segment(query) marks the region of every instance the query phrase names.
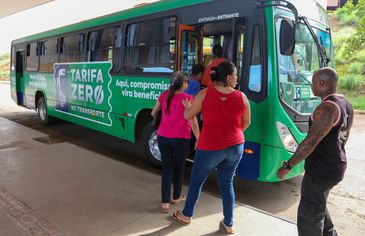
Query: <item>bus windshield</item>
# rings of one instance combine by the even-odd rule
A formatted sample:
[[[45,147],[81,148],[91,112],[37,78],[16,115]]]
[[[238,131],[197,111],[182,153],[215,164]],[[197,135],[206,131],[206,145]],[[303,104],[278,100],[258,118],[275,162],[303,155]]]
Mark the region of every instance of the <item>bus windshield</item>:
[[[314,39],[306,25],[299,23],[296,27],[296,43],[294,53],[290,56],[282,55],[278,49],[279,85],[279,95],[281,100],[297,112],[303,114],[312,113],[316,106],[321,102],[320,98],[314,96],[312,90],[311,91],[312,77],[313,73],[320,68],[320,53]],[[276,29],[278,42],[279,43],[281,18],[279,18],[276,23]],[[278,43],[278,48],[280,48]]]

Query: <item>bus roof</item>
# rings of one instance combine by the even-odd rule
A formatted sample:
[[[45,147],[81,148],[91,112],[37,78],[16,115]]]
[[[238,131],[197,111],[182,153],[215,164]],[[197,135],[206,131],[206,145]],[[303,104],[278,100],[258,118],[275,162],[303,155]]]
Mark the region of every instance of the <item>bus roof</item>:
[[[73,24],[51,30],[36,34],[17,39],[12,41],[12,44],[17,44],[35,40],[54,36],[84,29],[94,27],[132,18],[146,15],[161,12],[172,9],[189,6],[202,3],[212,1],[210,0],[190,0],[186,1],[178,0],[163,0],[137,7],[136,7],[113,13],[95,18],[88,20],[83,21]]]
[[[156,2],[136,7],[113,13],[88,20],[83,21],[73,24],[36,34],[17,39],[12,41],[12,44],[18,44],[45,38],[51,37],[85,29],[95,27],[133,18],[153,14],[177,8],[182,8],[191,6],[197,4],[221,1],[223,0],[162,0]],[[323,7],[317,2],[318,0],[305,1],[299,0],[288,0],[291,2],[297,7],[300,14],[307,16],[312,19],[320,22],[325,25],[328,25],[328,23],[323,15]],[[251,0],[252,3],[258,0]],[[318,9],[316,12],[313,8]]]

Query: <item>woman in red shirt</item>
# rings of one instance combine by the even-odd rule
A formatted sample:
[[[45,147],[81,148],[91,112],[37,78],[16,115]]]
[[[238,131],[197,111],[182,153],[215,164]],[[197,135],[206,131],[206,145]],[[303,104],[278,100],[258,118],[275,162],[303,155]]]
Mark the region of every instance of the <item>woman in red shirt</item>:
[[[178,203],[185,200],[181,195],[184,173],[185,161],[190,149],[190,144],[191,128],[197,140],[199,139],[199,127],[196,117],[194,116],[187,120],[184,117],[184,107],[182,103],[183,100],[192,101],[192,97],[184,92],[188,87],[188,78],[186,74],[181,72],[177,72],[173,74],[173,79],[169,89],[161,94],[152,111],[151,114],[154,118],[160,109],[162,109],[162,118],[157,132],[158,136],[158,144],[162,159],[162,177],[161,190],[162,202],[161,207],[163,212],[167,213],[169,209],[171,189],[171,182],[173,182],[173,196],[172,203]]]
[[[214,84],[206,89],[202,90],[196,97],[192,105],[188,99],[183,101],[185,109],[184,115],[186,119],[190,119],[200,112],[202,113],[203,121],[203,128],[198,143],[193,166],[186,203],[183,211],[175,211],[173,214],[174,218],[185,224],[190,224],[195,206],[199,198],[202,186],[209,175],[216,168],[218,172],[218,180],[223,202],[223,211],[224,219],[219,223],[226,228],[227,233],[233,233],[233,212],[235,197],[233,185],[233,179],[235,172],[243,153],[244,141],[243,131],[247,129],[250,123],[250,107],[247,97],[241,92],[235,89],[237,82],[237,71],[234,65],[230,62],[221,62],[217,67],[212,67],[211,78]]]

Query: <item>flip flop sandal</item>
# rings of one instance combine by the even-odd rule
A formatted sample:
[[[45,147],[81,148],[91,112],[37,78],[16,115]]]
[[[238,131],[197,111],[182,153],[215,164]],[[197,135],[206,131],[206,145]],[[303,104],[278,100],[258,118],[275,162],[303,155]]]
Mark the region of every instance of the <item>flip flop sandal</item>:
[[[186,221],[178,217],[182,215],[181,211],[177,210],[178,211],[173,212],[173,218],[177,221],[184,225],[187,225],[191,223],[191,219],[190,221]]]
[[[233,228],[225,225],[223,219],[222,221],[221,219],[220,224],[224,229],[226,232],[226,234],[234,234],[234,230],[232,229]]]

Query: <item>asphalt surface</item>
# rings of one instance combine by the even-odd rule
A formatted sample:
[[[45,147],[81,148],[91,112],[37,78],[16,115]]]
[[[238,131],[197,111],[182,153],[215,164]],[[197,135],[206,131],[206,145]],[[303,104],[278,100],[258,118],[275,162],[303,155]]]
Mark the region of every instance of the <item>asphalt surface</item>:
[[[152,173],[159,173],[159,169],[154,168],[147,163],[138,145],[134,145],[116,138],[79,126],[65,122],[61,122],[49,127],[44,127],[40,122],[35,111],[31,111],[18,106],[10,99],[9,84],[0,82],[0,116],[38,131],[48,134],[51,138],[45,142],[62,142],[66,141],[79,146],[104,155],[111,159],[127,163],[137,168],[141,168]],[[362,181],[365,174],[365,157],[362,153],[364,149],[363,145],[365,140],[365,115],[356,114],[354,124],[347,147],[348,159],[348,169],[344,180],[331,191],[328,202],[328,207],[339,235],[362,235],[365,230],[365,186]],[[296,213],[299,201],[302,176],[285,181],[277,183],[266,183],[246,180],[236,179],[235,183],[236,197],[236,201],[266,211],[294,222],[296,221]],[[215,180],[215,176],[211,176],[204,187],[204,191],[218,195],[219,191]],[[185,183],[187,185],[191,169],[191,164],[188,164],[187,172],[185,176]]]

